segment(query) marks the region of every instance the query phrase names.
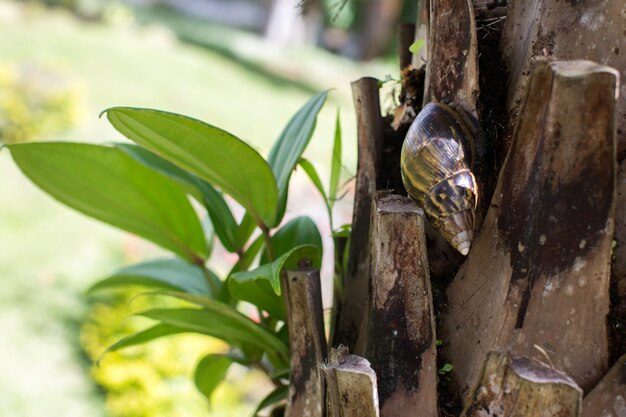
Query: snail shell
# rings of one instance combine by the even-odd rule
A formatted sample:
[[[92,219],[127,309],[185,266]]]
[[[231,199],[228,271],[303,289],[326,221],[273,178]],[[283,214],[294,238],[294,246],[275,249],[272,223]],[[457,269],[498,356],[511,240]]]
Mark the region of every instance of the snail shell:
[[[401,155],[401,170],[403,182],[408,193],[424,210],[428,219],[434,228],[439,231],[450,244],[463,255],[468,254],[474,235],[474,221],[478,194],[477,183],[471,168],[474,163],[475,148],[473,135],[476,130],[476,126],[463,111],[442,103],[429,103],[420,112],[410,127],[403,145]]]

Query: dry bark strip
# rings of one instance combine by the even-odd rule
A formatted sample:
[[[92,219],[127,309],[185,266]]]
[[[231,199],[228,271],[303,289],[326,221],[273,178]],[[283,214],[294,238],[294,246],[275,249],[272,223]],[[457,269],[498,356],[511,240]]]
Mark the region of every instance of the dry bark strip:
[[[570,377],[542,363],[525,358],[512,358],[508,353],[490,352],[483,367],[478,385],[474,391],[468,405],[460,417],[580,417],[582,402],[582,391]]]
[[[437,417],[437,377],[434,317],[426,251],[423,211],[409,198],[378,192],[372,205],[372,219],[370,236],[371,248],[371,293],[369,327],[366,355],[378,377],[378,389],[381,417],[417,415],[428,417]]]
[[[299,417],[303,416],[318,417],[324,417],[325,395],[324,379],[318,366],[324,362],[326,355],[326,342],[325,338],[322,308],[320,279],[318,270],[302,269],[286,271],[282,276],[282,285],[285,295],[290,348],[292,353],[291,364],[291,378],[285,417]]]
[[[407,23],[399,25],[397,34],[398,38],[398,48],[400,71],[411,64],[413,55],[409,49],[415,40],[416,25]]]
[[[447,290],[447,308],[442,319],[442,336],[445,356],[455,367],[457,389],[463,399],[476,381],[486,353],[498,347],[509,348],[517,355],[536,356],[535,343],[547,351],[558,369],[567,373],[585,390],[589,390],[602,376],[608,365],[607,327],[606,318],[609,308],[609,270],[613,229],[613,204],[615,188],[614,121],[616,74],[614,70],[586,61],[539,63],[533,71],[526,102],[486,218],[467,260]]]
[[[380,166],[383,138],[383,126],[379,99],[378,80],[369,77],[365,77],[352,83],[352,90],[357,119],[358,147],[358,161],[352,227],[347,276],[343,288],[344,298],[338,313],[337,327],[332,345],[336,346],[342,343],[357,355],[363,353],[362,347],[356,347],[359,336],[367,322],[367,309],[369,301],[369,245],[368,238],[372,197],[377,187],[377,173]]]
[[[337,349],[330,349],[328,364],[323,368],[326,381],[327,393],[327,417],[379,417],[379,410],[376,375],[365,358],[349,354],[348,349],[340,345]]]
[[[565,1],[543,0],[511,0],[501,42],[501,50],[510,73],[508,103],[513,118],[517,115],[528,84],[528,75],[536,57],[547,56],[562,60],[587,59],[619,69],[622,80],[626,80],[626,37],[624,31],[626,24],[626,9],[622,0],[589,0]],[[621,86],[621,94],[619,99],[617,128],[618,162],[626,156],[626,82]]]
[[[611,268],[611,293],[612,299],[610,319],[614,324],[626,322],[626,159],[619,164],[617,176],[617,189],[615,213],[615,232],[614,239],[616,243]],[[611,339],[612,347],[611,351],[613,360],[626,352],[626,332],[623,326],[612,326],[612,335]]]
[[[451,100],[461,105],[469,112],[476,116],[476,103],[478,92],[478,69],[476,27],[471,0],[439,0],[430,2],[430,21],[424,102]]]
[[[626,416],[626,355],[623,355],[615,364],[593,390],[584,398],[583,405],[583,417],[621,417]]]
[[[430,23],[430,0],[418,0],[416,21],[414,37],[414,41],[424,41],[423,45],[417,53],[412,56],[412,65],[418,69],[426,66],[428,54],[429,25]]]

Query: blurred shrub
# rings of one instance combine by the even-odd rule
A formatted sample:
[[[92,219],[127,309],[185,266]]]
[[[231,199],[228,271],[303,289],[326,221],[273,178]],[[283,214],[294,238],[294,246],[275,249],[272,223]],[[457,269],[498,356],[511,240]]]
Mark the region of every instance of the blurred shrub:
[[[207,402],[196,389],[190,378],[197,361],[206,353],[227,351],[227,346],[221,341],[193,334],[182,334],[175,337],[164,338],[151,343],[105,354],[99,364],[92,368],[92,376],[105,392],[107,410],[113,417],[171,417],[176,416],[195,417],[207,417]],[[96,362],[105,350],[116,341],[145,327],[145,320],[127,317],[136,311],[163,302],[146,296],[134,297],[135,293],[125,290],[94,304],[81,330],[81,344],[88,357]],[[243,410],[240,404],[246,403],[241,394],[243,387],[226,381],[212,397],[219,398],[219,410],[233,415],[250,414],[250,405]]]
[[[0,65],[0,141],[7,143],[16,143],[40,139],[51,134],[58,133],[73,127],[79,119],[82,90],[76,81],[58,71],[31,64],[19,66]]]

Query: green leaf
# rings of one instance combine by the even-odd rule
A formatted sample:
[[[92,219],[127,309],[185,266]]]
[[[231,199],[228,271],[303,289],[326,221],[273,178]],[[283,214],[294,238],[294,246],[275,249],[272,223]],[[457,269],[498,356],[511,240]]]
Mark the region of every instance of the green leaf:
[[[275,257],[280,256],[297,246],[304,245],[313,245],[318,248],[321,258],[323,251],[323,247],[321,235],[315,223],[309,217],[301,216],[291,220],[280,228],[271,238],[271,242]],[[267,252],[264,252],[260,260],[261,265],[269,263]]]
[[[257,226],[252,216],[246,213],[237,227],[235,234],[235,244],[238,251],[245,246]]]
[[[137,161],[151,168],[176,180],[185,187],[186,191],[202,203],[202,194],[199,189],[200,183],[204,181],[186,171],[165,159],[146,149],[134,144],[126,143],[113,143],[115,147],[123,151]]]
[[[262,280],[268,280],[277,296],[281,294],[280,281],[280,273],[283,268],[290,269],[298,268],[298,263],[304,259],[311,261],[314,268],[319,268],[321,263],[321,255],[318,247],[313,245],[302,245],[291,249],[271,263],[262,265],[251,271],[245,271],[236,273],[231,275],[231,279],[243,283],[247,281]]]
[[[417,54],[421,48],[425,45],[425,41],[423,39],[419,39],[417,40],[409,46],[409,51],[413,54]]]
[[[261,279],[242,281],[235,279],[229,279],[228,283],[231,294],[237,299],[250,302],[268,313],[274,318],[281,320],[286,320],[286,314],[285,303],[282,297],[276,294],[271,284],[268,280]]]
[[[264,237],[261,233],[248,247],[238,261],[231,270],[228,275],[229,277],[234,273],[247,270],[253,262],[256,257],[265,244]]]
[[[225,248],[230,252],[236,252],[239,248],[236,242],[237,224],[235,219],[222,194],[208,183],[203,187],[202,192],[203,204],[206,208],[212,223],[215,229],[216,234]]]
[[[202,261],[207,257],[208,250],[201,224],[188,199],[177,183],[145,166],[118,149],[111,147],[74,143],[47,142],[11,145],[10,149],[14,159],[22,171],[39,187],[63,203],[87,215],[143,237],[191,261]]]
[[[231,252],[236,252],[242,245],[238,246],[237,241],[238,226],[230,210],[221,193],[206,181],[188,172],[169,161],[146,149],[133,144],[120,144],[114,145],[138,161],[153,169],[171,177],[183,185],[189,194],[191,195],[206,208],[214,228],[215,232],[225,248]],[[254,224],[254,218],[250,220]]]
[[[269,225],[274,226],[280,223],[284,214],[287,200],[288,188],[289,180],[294,169],[309,142],[315,128],[317,116],[327,97],[327,91],[324,91],[311,98],[290,120],[274,145],[268,157],[268,161],[274,173],[279,194],[278,205],[278,211],[274,221]]]
[[[214,297],[217,295],[212,292],[211,287],[219,289],[222,284],[218,277],[211,271],[207,269],[205,275],[200,267],[177,258],[172,259],[157,259],[122,268],[117,271],[109,277],[94,284],[87,292],[91,292],[131,285],[140,285],[155,288],[176,290],[194,294],[205,295]],[[207,279],[213,283],[208,285]]]
[[[231,358],[226,355],[214,354],[209,354],[202,358],[196,367],[194,375],[194,382],[199,391],[210,401],[210,398],[213,392],[225,377],[230,367],[233,362]]]
[[[286,400],[288,393],[288,386],[279,386],[267,395],[259,404],[257,408],[253,414],[253,417],[257,417],[262,410],[281,401]]]
[[[180,115],[156,110],[121,107],[115,107],[105,111],[110,122],[118,131],[135,142],[149,149],[182,168],[219,187],[226,193],[230,195],[252,214],[257,222],[271,225],[275,222],[278,196],[278,191],[272,170],[265,160],[250,146],[230,133],[195,119]]]
[[[339,185],[342,163],[341,165],[342,157],[342,134],[339,109],[337,112],[335,129],[333,150],[331,166],[330,182],[328,195],[331,207],[335,202]]]
[[[450,363],[445,363],[438,371],[438,372],[440,375],[444,375],[450,372],[454,369],[453,365]]]
[[[328,204],[327,200],[328,200],[321,181],[317,172],[314,166],[307,160],[301,157],[299,164],[303,169],[322,196],[326,204]]]
[[[204,297],[181,293],[165,292],[161,294],[172,296],[202,306],[203,310],[182,308],[178,309],[153,309],[138,314],[175,327],[219,338],[232,345],[237,346],[249,345],[261,348],[267,352],[275,352],[284,358],[289,358],[288,349],[279,338],[230,306],[226,304]]]
[[[120,340],[106,349],[101,356],[101,357],[108,352],[112,352],[120,349],[145,343],[161,337],[187,332],[188,330],[178,327],[161,323],[147,329],[126,337]]]
[[[254,280],[238,281],[229,276],[227,281],[230,292],[236,299],[249,302],[267,312],[273,317],[279,320],[286,320],[285,304],[283,298],[277,295],[274,291],[269,281],[265,280]],[[250,245],[240,260],[231,271],[229,275],[242,271],[246,271],[260,250],[263,248],[264,242],[262,234]]]

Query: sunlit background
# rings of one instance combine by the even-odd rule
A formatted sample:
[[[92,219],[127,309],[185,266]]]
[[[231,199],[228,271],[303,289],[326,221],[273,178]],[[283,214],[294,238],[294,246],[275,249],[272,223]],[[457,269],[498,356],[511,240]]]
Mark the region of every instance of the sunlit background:
[[[99,114],[101,110],[118,105],[157,108],[193,116],[238,135],[265,155],[287,121],[314,93],[331,88],[331,95],[318,120],[318,127],[305,156],[316,164],[325,183],[328,177],[336,111],[340,110],[344,141],[342,182],[347,193],[335,210],[335,226],[350,221],[352,178],[356,165],[355,128],[349,82],[366,75],[397,78],[397,62],[393,54],[396,22],[412,20],[411,2],[390,1],[376,10],[368,10],[368,2],[335,0],[301,2],[294,0],[137,0],[129,1],[84,0],[0,1],[0,136],[6,143],[36,140],[67,140],[100,143],[123,140]],[[249,416],[257,402],[270,390],[262,377],[233,366],[226,382],[215,392],[211,406],[194,388],[190,376],[196,362],[205,352],[227,348],[209,337],[182,335],[105,355],[97,367],[93,363],[110,343],[144,326],[145,322],[128,316],[144,307],[145,300],[126,292],[87,297],[84,291],[94,282],[123,265],[159,255],[159,249],[135,237],[89,219],[61,205],[34,187],[17,169],[7,151],[0,151],[0,396],[0,417],[78,416],[106,417]],[[321,199],[303,174],[297,172],[292,182],[287,218],[307,214],[317,222],[328,245],[331,234]],[[233,261],[225,251],[216,251],[210,261],[218,272]],[[330,307],[331,268],[322,270],[326,309]]]

